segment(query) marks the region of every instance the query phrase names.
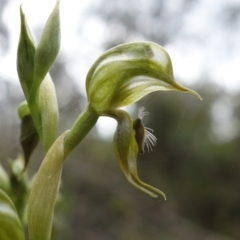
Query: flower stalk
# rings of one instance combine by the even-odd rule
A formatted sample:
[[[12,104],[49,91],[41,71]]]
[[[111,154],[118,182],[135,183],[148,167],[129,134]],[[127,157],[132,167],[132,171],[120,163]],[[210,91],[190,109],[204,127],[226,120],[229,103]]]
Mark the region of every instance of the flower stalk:
[[[65,159],[73,150],[82,140],[94,126],[98,120],[99,116],[89,103],[88,105],[85,109],[79,116],[76,120],[66,138],[64,146],[64,149]]]

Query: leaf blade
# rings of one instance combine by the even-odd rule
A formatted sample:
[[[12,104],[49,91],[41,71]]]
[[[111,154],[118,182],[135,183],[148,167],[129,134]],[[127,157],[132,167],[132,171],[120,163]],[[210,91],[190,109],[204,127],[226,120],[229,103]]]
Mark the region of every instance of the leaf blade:
[[[12,201],[8,195],[1,189],[0,190],[0,233],[1,239],[8,240],[24,240],[24,231],[16,210],[16,209]]]
[[[34,180],[31,192],[29,197],[28,208],[28,220],[29,236],[31,240],[46,240],[50,239],[52,226],[54,208],[58,192],[61,175],[63,164],[65,160],[64,155],[64,139],[66,135],[69,131],[65,131],[55,142],[49,150],[43,161],[37,174]]]

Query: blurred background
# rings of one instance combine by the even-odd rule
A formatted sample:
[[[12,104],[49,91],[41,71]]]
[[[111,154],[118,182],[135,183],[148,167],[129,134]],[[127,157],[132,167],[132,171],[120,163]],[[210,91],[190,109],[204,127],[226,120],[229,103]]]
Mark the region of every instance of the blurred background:
[[[180,240],[227,240],[240,239],[240,104],[239,64],[240,48],[240,0],[167,0],[108,0],[70,1],[61,0],[62,44],[58,59],[50,71],[56,87],[60,111],[60,133],[69,128],[87,103],[84,85],[87,72],[97,57],[105,50],[120,43],[143,40],[153,41],[163,46],[169,52],[172,59],[176,80],[182,84],[197,91],[202,96],[203,102],[187,94],[171,92],[160,92],[149,95],[127,109],[135,119],[139,108],[144,106],[150,114],[144,118],[144,124],[153,129],[158,141],[153,151],[139,156],[138,161],[139,174],[141,179],[165,192],[168,199],[153,199],[129,185],[119,167],[113,153],[112,140],[116,124],[113,119],[101,118],[97,125],[71,155],[64,167],[61,190],[62,200],[56,209],[55,224],[57,231],[56,239],[115,240],[147,239]],[[30,27],[37,42],[48,16],[54,5],[54,1],[38,1],[0,0],[0,162],[7,168],[7,158],[14,159],[21,150],[19,142],[20,124],[17,113],[18,106],[24,98],[18,80],[15,63],[19,31],[19,7],[22,3]],[[42,147],[40,143],[33,155],[29,168],[30,175],[37,171],[43,157]]]

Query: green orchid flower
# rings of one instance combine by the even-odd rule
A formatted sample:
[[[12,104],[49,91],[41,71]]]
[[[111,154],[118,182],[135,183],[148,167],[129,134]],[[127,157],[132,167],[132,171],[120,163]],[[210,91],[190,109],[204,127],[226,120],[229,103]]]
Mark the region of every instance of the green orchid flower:
[[[152,149],[156,144],[157,139],[150,128],[143,126],[142,118],[149,113],[143,108],[139,109],[138,119],[132,119],[128,113],[120,108],[136,102],[145,96],[156,91],[179,91],[191,93],[201,99],[198,93],[175,82],[173,72],[171,60],[168,54],[161,46],[151,42],[138,42],[119,45],[107,51],[99,57],[88,72],[86,80],[86,89],[88,100],[88,104],[86,108],[78,117],[70,130],[63,133],[57,138],[59,117],[56,95],[54,85],[48,72],[55,60],[60,46],[60,25],[59,2],[58,0],[44,28],[39,44],[35,45],[24,14],[20,7],[21,28],[17,54],[17,67],[19,78],[26,100],[19,106],[19,116],[22,121],[21,136],[25,159],[24,165],[18,175],[19,180],[29,161],[30,156],[40,138],[46,154],[38,171],[32,182],[27,208],[29,239],[51,240],[54,208],[58,194],[63,166],[68,156],[73,150],[84,138],[96,123],[99,117],[107,116],[115,119],[118,123],[114,138],[114,150],[121,169],[129,182],[138,189],[153,197],[161,195],[166,199],[166,195],[161,191],[140,180],[137,169],[137,155],[144,153],[145,148]],[[15,232],[6,239],[22,239],[23,230],[19,224],[19,219],[14,208],[5,193],[0,191],[0,205],[8,205],[13,214],[9,215],[6,219],[12,217],[17,227]],[[3,178],[3,187],[7,192],[10,186],[7,180]],[[5,214],[0,212],[5,219]],[[10,229],[10,225],[5,225]]]
[[[148,94],[157,91],[179,91],[191,93],[201,99],[200,95],[192,90],[182,86],[175,82],[171,60],[167,52],[160,46],[155,43],[149,42],[136,42],[119,45],[109,50],[99,57],[93,65],[88,73],[86,81],[86,89],[89,103],[86,109],[79,117],[75,123],[66,139],[65,146],[65,151],[66,157],[95,124],[99,116],[106,116],[114,118],[118,124],[114,139],[114,147],[116,156],[123,171],[128,181],[137,188],[151,196],[156,197],[160,194],[166,199],[165,193],[141,181],[138,176],[136,159],[138,153],[143,153],[145,144],[149,148],[156,144],[156,139],[150,129],[144,127],[141,120],[146,113],[143,108],[139,114],[139,119],[133,120],[128,113],[118,108],[120,108],[136,102]]]

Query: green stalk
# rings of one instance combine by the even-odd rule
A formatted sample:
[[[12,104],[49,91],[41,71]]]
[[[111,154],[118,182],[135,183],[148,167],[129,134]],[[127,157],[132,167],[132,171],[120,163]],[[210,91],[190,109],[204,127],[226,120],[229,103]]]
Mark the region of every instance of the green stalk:
[[[94,110],[90,104],[89,104],[76,120],[66,138],[64,146],[64,152],[65,160],[72,151],[83,139],[97,122],[99,116],[95,110]]]
[[[40,113],[38,107],[37,100],[37,96],[35,95],[30,94],[30,96],[28,104],[33,121],[37,130],[39,136],[41,140],[42,142],[43,140],[42,129]]]

